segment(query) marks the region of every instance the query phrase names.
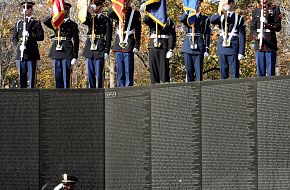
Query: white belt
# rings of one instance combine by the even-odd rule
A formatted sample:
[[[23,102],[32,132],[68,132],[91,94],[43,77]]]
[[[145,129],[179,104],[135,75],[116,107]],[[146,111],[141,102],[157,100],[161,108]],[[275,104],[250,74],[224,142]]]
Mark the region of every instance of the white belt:
[[[166,39],[170,37],[167,35],[158,35],[157,38],[161,38]],[[152,34],[151,33],[150,38],[156,38],[156,34]]]
[[[194,33],[194,36],[202,36],[202,34],[200,33]],[[185,35],[189,36],[192,36],[192,33],[188,33]]]
[[[271,30],[267,29],[262,30],[265,32],[271,32]],[[257,32],[260,33],[261,29],[257,29]]]
[[[239,34],[235,33],[233,33],[232,36],[237,36],[238,38]],[[223,33],[220,33],[220,36],[223,36]],[[229,35],[229,34],[228,33],[228,35]]]

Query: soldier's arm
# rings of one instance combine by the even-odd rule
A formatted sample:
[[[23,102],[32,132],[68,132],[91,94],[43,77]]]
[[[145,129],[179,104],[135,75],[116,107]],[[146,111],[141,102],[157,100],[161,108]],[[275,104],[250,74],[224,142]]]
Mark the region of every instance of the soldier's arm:
[[[109,54],[111,45],[112,37],[112,29],[113,31],[112,26],[112,24],[110,19],[108,18],[107,17],[106,28],[106,42],[105,53]]]
[[[188,16],[188,14],[184,13],[183,13],[180,19],[180,22],[184,24],[186,27],[190,27],[188,24],[187,20]]]
[[[219,25],[221,21],[221,16],[218,14],[216,13],[211,16],[210,17],[210,23]]]
[[[139,50],[140,49],[141,33],[141,26],[142,28],[141,21],[141,16],[139,11],[135,11],[134,15],[135,14],[136,14],[135,21],[135,37],[136,41],[134,49],[135,48]]]
[[[257,27],[258,22],[255,16],[256,12],[255,9],[252,13],[252,17],[250,25],[250,31],[251,35],[254,40],[257,40],[258,32],[257,34],[258,25]]]
[[[281,15],[279,7],[276,7],[274,11],[275,18],[275,22],[273,23],[269,23],[265,25],[265,28],[277,32],[281,31],[282,27],[281,26]]]
[[[52,22],[52,18],[53,17],[50,16],[46,17],[43,21],[44,25],[53,30],[54,30],[54,27],[52,25],[51,20]]]
[[[148,15],[145,15],[143,19],[143,22],[147,25],[148,25],[149,28],[151,28],[155,27],[156,24],[155,23]]]
[[[210,41],[210,36],[211,32],[210,23],[209,17],[208,16],[205,20],[205,31],[204,36],[206,48],[206,52],[209,53]]]
[[[169,33],[169,38],[168,43],[169,43],[168,45],[169,49],[173,50],[175,48],[176,44],[176,35],[175,26],[174,22],[170,19],[171,25],[170,23],[168,27]]]
[[[245,50],[246,36],[246,32],[244,18],[241,16],[239,20],[239,54],[244,55],[245,55]]]
[[[12,40],[13,46],[15,46],[16,47],[19,40],[18,35],[18,26],[19,22],[17,22],[14,27],[13,31]]]
[[[117,15],[114,11],[113,9],[109,9],[108,12],[108,17],[115,20],[118,20],[118,16]]]
[[[73,50],[73,58],[78,58],[79,44],[79,32],[78,25],[75,23],[74,22],[75,27],[74,25],[73,34],[73,43],[74,41]]]
[[[88,11],[87,14],[86,19],[82,24],[89,26],[92,24],[92,17],[90,13]]]
[[[36,22],[31,31],[31,35],[34,40],[39,41],[43,41],[44,39],[44,32],[40,21],[36,21]]]

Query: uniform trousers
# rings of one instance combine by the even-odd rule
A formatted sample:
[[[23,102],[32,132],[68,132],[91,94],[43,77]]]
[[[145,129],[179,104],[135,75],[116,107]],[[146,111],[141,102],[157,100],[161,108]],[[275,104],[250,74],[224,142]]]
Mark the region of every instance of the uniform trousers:
[[[56,88],[70,88],[70,84],[71,68],[71,59],[55,59],[53,60],[54,68],[54,72],[56,84]]]
[[[169,65],[169,59],[166,58],[167,51],[166,49],[162,49],[152,48],[153,49],[149,49],[149,58],[150,72],[151,84],[154,84],[162,82],[163,83],[170,82],[170,78],[169,73],[170,72]]]
[[[202,81],[202,77],[203,63],[203,55],[201,54],[194,54],[184,53],[184,60],[186,68],[186,74],[187,82],[191,82],[196,80],[197,81]]]
[[[103,88],[103,84],[104,68],[104,58],[98,58],[94,59],[86,58],[86,64],[88,79],[89,84],[89,88],[94,88],[98,87],[99,88]],[[96,80],[98,85],[97,87],[96,85]]]
[[[117,86],[120,87],[129,86],[133,86],[134,74],[134,53],[132,52],[116,52],[116,56],[117,74]]]
[[[27,88],[27,73],[29,76],[29,88],[33,88],[35,87],[36,77],[36,67],[37,61],[35,60],[22,60],[24,61],[17,60],[16,62],[18,69],[20,77],[20,87],[23,88]]]
[[[256,57],[257,75],[260,76],[266,76],[266,72],[267,74],[267,76],[275,76],[276,57],[276,51],[261,52],[257,51],[256,53]]]
[[[232,78],[239,78],[239,64],[238,55],[227,55],[221,54],[219,55],[220,73],[220,77],[221,79],[225,79],[229,78],[229,70]]]

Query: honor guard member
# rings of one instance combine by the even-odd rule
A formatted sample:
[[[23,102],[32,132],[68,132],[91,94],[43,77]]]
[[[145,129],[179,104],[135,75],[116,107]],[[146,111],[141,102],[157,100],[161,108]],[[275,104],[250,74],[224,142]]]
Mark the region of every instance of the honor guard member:
[[[97,80],[98,88],[103,88],[104,70],[104,60],[108,60],[109,56],[110,49],[112,37],[112,26],[111,22],[109,18],[102,14],[104,2],[102,1],[97,1],[91,5],[87,14],[86,20],[83,24],[87,25],[88,27],[87,39],[85,45],[85,47],[83,51],[83,55],[86,59],[86,64],[88,77],[89,87],[92,88],[96,88],[96,78]]]
[[[209,17],[201,14],[199,10],[201,4],[204,0],[198,0],[198,4],[196,9],[197,11],[195,15],[191,17],[186,13],[183,14],[180,20],[186,27],[186,34],[182,48],[181,52],[183,53],[185,65],[186,65],[186,76],[187,82],[198,81],[202,81],[203,62],[204,58],[209,56],[210,36],[210,24]]]
[[[228,0],[227,3],[220,5],[220,6],[224,13],[221,15],[216,13],[210,17],[210,22],[219,26],[220,30],[220,36],[218,40],[217,55],[219,56],[220,72],[220,78],[225,79],[229,77],[229,71],[230,69],[232,78],[239,78],[239,61],[244,59],[245,51],[245,31],[244,18],[238,14],[234,13],[235,1],[233,0]]]
[[[119,22],[119,24],[116,37],[112,49],[112,51],[116,53],[117,77],[117,87],[129,86],[133,86],[134,78],[134,53],[138,52],[140,48],[141,30],[141,16],[139,11],[132,9],[131,4],[131,0],[126,0],[126,13],[125,20],[124,31],[121,30],[121,26]],[[109,18],[119,21],[119,19],[115,12],[111,9],[108,14]]]
[[[53,39],[53,43],[49,55],[53,59],[56,88],[70,88],[71,65],[73,65],[77,62],[79,47],[79,31],[77,23],[71,20],[70,20],[69,16],[70,12],[71,4],[65,2],[64,6],[64,10],[65,16],[64,21],[59,28],[55,29],[52,24],[52,16],[49,17],[44,20],[44,24],[55,32]]]
[[[257,70],[257,76],[266,76],[266,72],[268,76],[275,76],[276,56],[276,52],[278,51],[276,33],[281,30],[281,16],[280,11],[278,6],[272,5],[268,0],[260,1],[260,6],[252,12],[252,17],[251,24],[250,28],[252,36],[255,41],[255,50]]]
[[[172,19],[168,17],[164,26],[164,27],[157,23],[157,22],[147,15],[145,15],[143,20],[145,24],[149,26],[150,32],[150,40],[148,45],[149,53],[150,76],[151,80],[151,84],[162,83],[170,82],[170,78],[169,73],[170,72],[169,65],[169,60],[172,56],[174,52],[172,52],[176,45],[176,38],[175,25]],[[140,10],[145,10],[145,1],[141,6]]]
[[[75,188],[75,183],[79,180],[74,176],[70,176],[66,174],[63,174],[63,176],[60,184],[55,187],[54,190],[74,190]]]
[[[43,41],[44,37],[44,32],[40,21],[32,17],[33,11],[33,5],[36,4],[32,1],[27,1],[21,3],[23,10],[23,18],[15,24],[12,40],[13,44],[16,48],[16,61],[20,77],[20,88],[27,88],[27,72],[29,75],[29,87],[34,89],[36,80],[36,70],[37,60],[40,60],[40,56],[37,41]]]

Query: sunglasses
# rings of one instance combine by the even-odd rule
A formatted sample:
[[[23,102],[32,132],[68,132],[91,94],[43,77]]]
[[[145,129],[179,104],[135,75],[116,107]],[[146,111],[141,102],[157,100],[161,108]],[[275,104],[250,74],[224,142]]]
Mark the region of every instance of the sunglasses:
[[[27,5],[26,8],[28,9],[30,9],[34,6],[31,5]],[[23,9],[25,9],[25,5],[24,4]]]

